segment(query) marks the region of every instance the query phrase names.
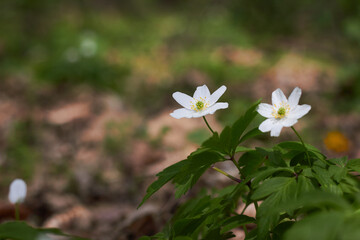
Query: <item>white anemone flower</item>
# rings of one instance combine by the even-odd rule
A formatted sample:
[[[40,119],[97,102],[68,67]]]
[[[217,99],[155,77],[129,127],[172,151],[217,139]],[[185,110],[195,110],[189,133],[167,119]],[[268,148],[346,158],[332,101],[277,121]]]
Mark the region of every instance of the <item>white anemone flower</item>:
[[[296,87],[287,99],[284,94],[280,89],[276,89],[272,94],[272,105],[263,103],[259,104],[257,112],[268,119],[262,122],[259,127],[259,130],[263,132],[269,132],[270,130],[270,135],[274,137],[278,137],[283,127],[290,127],[297,123],[298,119],[302,117],[307,114],[311,110],[311,106],[306,104],[298,105],[300,97],[302,92],[300,88]]]
[[[193,97],[183,93],[179,92],[173,93],[173,97],[179,104],[183,106],[183,108],[178,109],[169,114],[173,117],[177,119],[184,118],[195,118],[202,117],[208,114],[212,114],[216,111],[220,109],[224,109],[228,108],[228,103],[224,102],[217,102],[226,90],[226,86],[222,86],[218,89],[211,95],[207,85],[197,87]]]
[[[27,191],[27,187],[25,182],[21,179],[16,179],[10,184],[10,188],[8,197],[10,202],[14,204],[21,203],[25,200],[26,195]]]

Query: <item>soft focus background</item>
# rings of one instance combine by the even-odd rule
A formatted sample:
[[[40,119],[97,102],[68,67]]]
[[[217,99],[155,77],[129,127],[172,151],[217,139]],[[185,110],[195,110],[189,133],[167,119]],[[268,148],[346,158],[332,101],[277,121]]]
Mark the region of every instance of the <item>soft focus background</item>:
[[[136,210],[148,186],[155,178],[155,174],[167,166],[183,159],[210,135],[202,119],[173,119],[168,114],[180,106],[171,97],[172,92],[181,91],[191,95],[197,86],[206,84],[212,92],[222,85],[229,87],[221,99],[230,103],[229,107],[208,118],[215,131],[237,119],[251,103],[260,98],[270,103],[272,91],[280,87],[288,97],[295,85],[304,89],[300,102],[312,105],[312,110],[294,126],[306,141],[321,149],[330,157],[349,155],[353,158],[360,158],[360,66],[360,2],[356,0],[281,1],[277,0],[235,0],[221,1],[161,0],[105,1],[66,0],[60,1],[38,0],[0,0],[0,221],[13,218],[13,210],[7,199],[9,183],[15,178],[23,178],[28,184],[28,196],[21,209],[22,217],[35,226],[58,227],[69,233],[101,240],[136,239],[140,236],[154,234],[162,228],[180,204],[204,187],[223,186],[234,183],[210,170],[189,194],[180,199],[174,199],[172,186],[168,186],[150,199],[148,203]],[[268,132],[252,142],[245,142],[249,146],[269,146],[283,140],[297,140],[290,129],[284,129],[280,138],[270,138]],[[236,174],[231,164],[222,164],[221,168]],[[259,116],[256,121],[260,123],[263,119]]]

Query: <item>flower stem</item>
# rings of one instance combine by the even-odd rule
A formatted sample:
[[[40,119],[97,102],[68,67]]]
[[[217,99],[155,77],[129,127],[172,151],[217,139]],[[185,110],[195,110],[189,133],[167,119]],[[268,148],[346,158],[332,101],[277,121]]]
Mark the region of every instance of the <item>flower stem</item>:
[[[310,167],[311,165],[310,158],[309,156],[307,147],[306,147],[304,142],[299,134],[292,125],[291,127],[292,129],[300,140],[305,150],[305,154],[306,154],[309,165]]]
[[[19,209],[19,205],[17,202],[15,205],[15,218],[18,222],[20,219]]]
[[[208,123],[204,115],[203,118],[207,126],[212,133],[213,135],[214,133],[214,132]]]
[[[232,180],[238,183],[239,183],[243,182],[239,179],[235,177],[234,177],[231,175],[220,169],[216,167],[212,166],[212,169],[219,172],[220,173],[226,176]]]

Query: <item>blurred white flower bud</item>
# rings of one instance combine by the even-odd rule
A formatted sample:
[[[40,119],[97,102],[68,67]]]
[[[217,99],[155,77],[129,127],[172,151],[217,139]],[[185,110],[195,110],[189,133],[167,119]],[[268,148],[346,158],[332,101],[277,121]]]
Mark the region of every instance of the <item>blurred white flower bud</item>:
[[[9,201],[14,204],[23,202],[25,199],[27,191],[27,187],[25,182],[21,179],[16,179],[10,184],[9,197]]]

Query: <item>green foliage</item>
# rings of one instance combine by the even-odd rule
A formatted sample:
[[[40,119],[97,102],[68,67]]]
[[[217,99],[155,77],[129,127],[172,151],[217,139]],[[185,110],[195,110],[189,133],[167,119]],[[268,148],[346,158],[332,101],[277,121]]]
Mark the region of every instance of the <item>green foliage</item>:
[[[166,183],[171,181],[176,187],[175,197],[179,197],[189,191],[205,171],[216,163],[230,159],[239,171],[239,178],[227,175],[234,184],[221,190],[214,190],[210,193],[203,191],[180,207],[170,222],[163,231],[152,237],[144,237],[141,239],[228,239],[233,237],[232,230],[239,228],[246,229],[248,224],[252,224],[257,227],[246,233],[246,240],[255,239],[360,239],[360,232],[357,227],[360,222],[360,195],[359,182],[350,172],[360,172],[360,160],[343,158],[328,159],[316,148],[308,144],[304,145],[300,142],[282,142],[271,148],[258,147],[254,149],[241,145],[244,141],[258,136],[260,131],[256,128],[246,131],[256,115],[257,102],[231,126],[226,126],[221,133],[215,132],[211,137],[204,141],[200,148],[190,154],[188,158],[169,167],[158,174],[158,179],[150,185],[140,206]],[[256,208],[256,218],[250,217],[236,211],[241,202],[247,207],[253,203]],[[234,159],[239,155],[238,162]]]
[[[11,222],[7,222],[0,224],[0,239],[23,240],[47,239],[50,239],[49,236],[57,236],[66,237],[66,239],[75,240],[86,240],[85,238],[81,238],[68,235],[61,232],[60,230],[56,229],[54,229],[34,228],[28,225],[24,222],[17,221],[13,221]]]

